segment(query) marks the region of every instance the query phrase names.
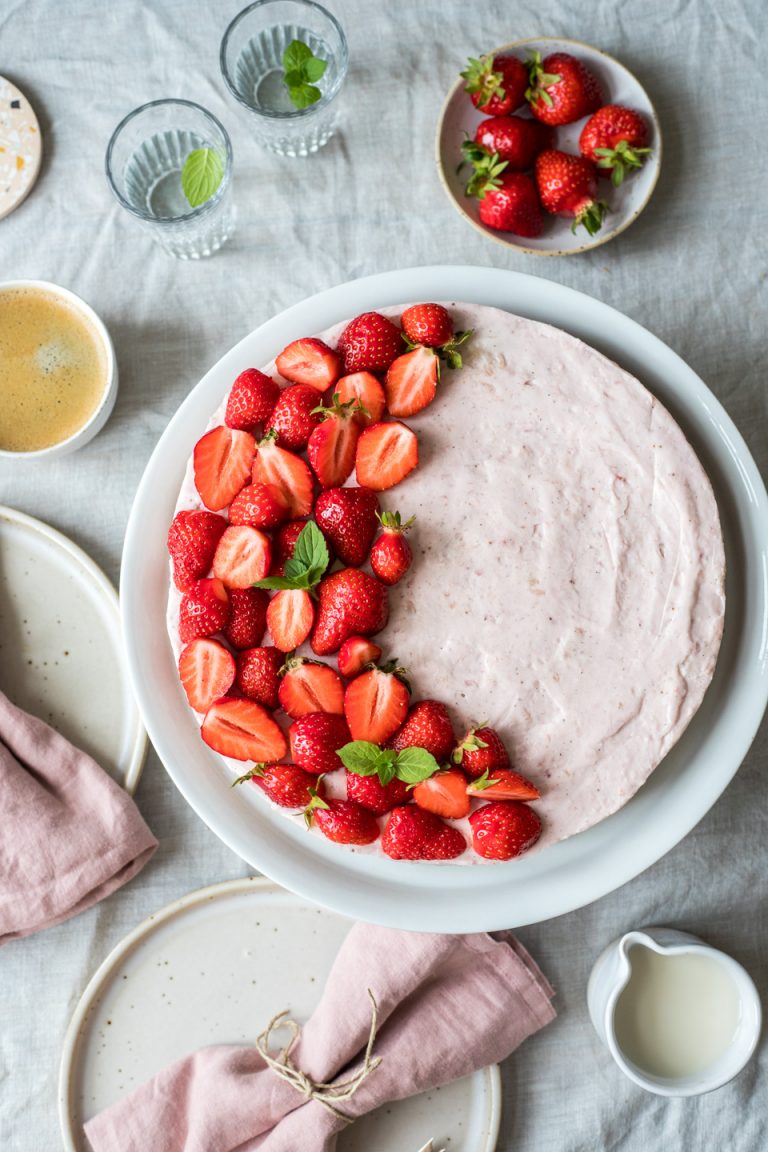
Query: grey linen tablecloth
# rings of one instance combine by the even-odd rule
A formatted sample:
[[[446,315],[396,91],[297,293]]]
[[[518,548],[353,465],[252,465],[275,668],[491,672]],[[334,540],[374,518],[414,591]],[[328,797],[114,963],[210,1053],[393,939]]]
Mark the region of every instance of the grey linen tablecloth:
[[[309,161],[272,158],[253,143],[246,115],[223,92],[217,45],[240,0],[120,0],[107,4],[75,0],[0,0],[0,71],[18,83],[36,105],[46,142],[40,183],[24,205],[0,225],[0,278],[46,278],[73,288],[99,309],[115,340],[122,382],[115,413],[100,437],[76,455],[46,464],[0,464],[0,501],[48,521],[78,542],[117,581],[123,535],[134,492],[153,447],[176,408],[207,368],[238,339],[279,310],[324,287],[374,271],[439,262],[493,265],[548,277],[604,300],[651,329],[686,359],[722,400],[766,472],[765,303],[764,131],[768,106],[764,67],[767,10],[762,0],[558,0],[465,4],[455,0],[327,0],[348,32],[351,56],[343,132]],[[662,1152],[707,1149],[752,1152],[768,1147],[768,1061],[765,1048],[734,1083],[707,1098],[671,1102],[645,1094],[622,1077],[590,1028],[585,1005],[586,974],[601,947],[630,927],[658,921],[693,931],[731,952],[749,968],[766,998],[768,826],[763,790],[768,742],[764,729],[732,785],[701,824],[672,852],[636,880],[588,908],[520,932],[558,991],[559,1018],[505,1065],[501,1152]],[[601,46],[635,72],[656,102],[666,139],[659,187],[641,219],[619,239],[591,254],[548,261],[511,254],[462,223],[439,186],[432,162],[433,136],[441,101],[467,56],[512,39],[544,34],[569,36]],[[40,1152],[60,1146],[56,1107],[57,1068],[64,1030],[88,977],[116,942],[145,915],[197,886],[247,874],[248,868],[202,824],[151,753],[136,799],[161,844],[155,859],[127,889],[83,916],[0,952],[0,1143],[5,1152]],[[176,95],[200,102],[221,118],[233,138],[239,226],[234,240],[211,260],[180,263],[156,248],[109,196],[102,169],[109,132],[124,114],[146,100]]]

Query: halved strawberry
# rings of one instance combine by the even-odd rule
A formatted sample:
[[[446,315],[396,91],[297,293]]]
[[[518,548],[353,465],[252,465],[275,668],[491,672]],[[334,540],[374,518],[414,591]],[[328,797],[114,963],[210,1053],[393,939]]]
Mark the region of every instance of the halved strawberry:
[[[306,640],[312,628],[314,617],[314,608],[311,597],[307,591],[299,589],[285,589],[277,592],[271,600],[267,613],[267,623],[274,645],[284,653],[291,652]]]
[[[315,712],[305,715],[292,723],[289,729],[291,757],[296,764],[308,771],[318,775],[333,771],[343,767],[337,751],[350,741],[350,734],[345,718],[340,715],[321,712]]]
[[[338,348],[343,360],[343,369],[346,375],[361,371],[384,372],[402,349],[403,344],[401,331],[393,322],[377,312],[368,312],[355,317],[344,329],[338,341]]]
[[[366,663],[374,663],[381,657],[382,649],[368,638],[361,636],[351,636],[342,644],[337,657],[339,671],[345,678],[352,678],[362,671]]]
[[[227,528],[222,536],[214,556],[213,567],[214,576],[230,588],[243,589],[249,587],[266,576],[270,569],[271,557],[271,544],[269,538],[257,529],[240,525]]]
[[[218,426],[207,433],[197,442],[193,454],[194,479],[197,490],[205,506],[213,511],[219,511],[228,505],[248,480],[253,460],[256,444],[253,436],[247,431],[234,430],[224,426]]]
[[[438,816],[415,805],[408,804],[395,808],[390,814],[382,836],[381,846],[384,853],[394,859],[420,860],[444,860],[456,858],[466,850],[467,842],[459,830],[444,823]]]
[[[272,646],[256,646],[238,653],[237,660],[236,683],[243,695],[272,710],[279,706],[279,675],[284,659],[284,653]]]
[[[418,465],[418,444],[415,434],[405,425],[398,421],[372,424],[363,431],[358,442],[356,456],[356,478],[359,485],[379,491],[391,488],[405,478]]]
[[[325,800],[315,795],[305,811],[305,817],[308,827],[314,821],[322,833],[329,839],[337,843],[363,845],[371,843],[377,839],[380,831],[377,821],[370,811],[353,801],[333,799]]]
[[[275,485],[257,482],[248,484],[237,494],[230,505],[228,514],[231,525],[244,525],[258,529],[271,530],[289,518],[288,505],[282,490]]]
[[[338,395],[343,404],[356,399],[365,411],[358,411],[355,416],[356,421],[363,427],[381,420],[384,413],[386,402],[384,390],[379,380],[371,372],[361,371],[340,377],[334,388],[334,393]]]
[[[320,392],[324,392],[341,376],[341,361],[339,356],[321,340],[314,338],[304,338],[292,342],[281,352],[276,361],[278,371],[285,379],[295,383],[308,385]]]
[[[265,426],[265,431],[275,430],[278,435],[278,441],[281,446],[293,451],[301,451],[305,449],[311,433],[321,420],[321,413],[317,411],[318,401],[318,391],[310,385],[297,384],[283,390]]]
[[[284,733],[265,709],[255,702],[246,699],[226,698],[215,703],[209,708],[202,725],[201,734],[205,742],[215,751],[224,756],[236,759],[262,762],[279,761],[288,751]]]
[[[508,860],[521,855],[535,844],[541,835],[542,823],[537,813],[526,804],[516,801],[502,801],[480,806],[469,818],[472,829],[473,848],[482,857],[495,860]]]
[[[195,711],[205,713],[213,702],[227,693],[235,678],[235,662],[230,652],[216,640],[201,637],[194,640],[182,650],[178,661],[180,679],[190,705]]]
[[[183,592],[196,580],[207,576],[211,567],[216,547],[226,526],[226,519],[212,512],[184,510],[177,513],[169,529],[167,540],[168,550],[172,560],[174,584]]]
[[[283,807],[295,809],[304,809],[311,801],[314,795],[324,796],[324,788],[321,780],[292,764],[256,764],[253,769],[237,779],[234,783],[239,784],[249,780],[256,785],[275,803]]]
[[[196,638],[211,636],[220,631],[226,626],[230,612],[230,605],[227,590],[221,580],[205,578],[192,584],[182,598],[179,613],[179,636],[182,644],[186,645]]]
[[[427,406],[434,400],[439,376],[439,362],[437,354],[431,347],[419,346],[400,356],[390,365],[385,380],[385,389],[387,408],[392,416],[405,417],[413,415]]]
[[[470,808],[470,798],[467,794],[467,784],[465,775],[458,769],[451,769],[435,774],[417,785],[413,791],[413,799],[419,807],[445,818],[458,819],[468,815]]]
[[[346,770],[347,797],[378,815],[382,815],[408,800],[408,785],[396,776],[384,786],[377,775],[364,776],[352,771]]]
[[[359,408],[359,403],[356,399],[342,405],[334,393],[333,404],[323,411],[321,423],[314,430],[309,439],[307,450],[311,464],[323,488],[342,486],[354,468],[357,443],[360,436],[360,426],[354,417]]]
[[[295,720],[314,711],[342,715],[344,711],[344,688],[341,680],[336,671],[328,665],[301,657],[295,657],[288,660],[284,667],[279,688],[279,700],[283,710]]]
[[[353,740],[361,740],[380,744],[389,739],[403,723],[408,712],[410,689],[403,670],[393,661],[379,668],[370,669],[361,673],[347,687],[344,699],[344,712]]]
[[[278,445],[276,441],[277,433],[273,429],[258,444],[253,462],[252,481],[273,485],[280,489],[288,506],[288,511],[291,518],[300,518],[311,514],[314,495],[314,485],[311,471],[305,461],[300,457]]]
[[[231,611],[224,632],[225,637],[231,646],[237,649],[245,649],[255,647],[261,644],[266,628],[266,614],[270,596],[264,589],[250,588],[232,589],[229,594]]]
[[[466,786],[466,791],[469,796],[491,801],[502,800],[511,800],[528,801],[541,798],[539,789],[522,775],[512,770],[499,768],[491,770],[487,770],[479,777]]]
[[[279,385],[273,380],[258,369],[250,368],[243,371],[236,379],[229,394],[225,414],[225,425],[233,429],[252,431],[268,419],[280,394]]]

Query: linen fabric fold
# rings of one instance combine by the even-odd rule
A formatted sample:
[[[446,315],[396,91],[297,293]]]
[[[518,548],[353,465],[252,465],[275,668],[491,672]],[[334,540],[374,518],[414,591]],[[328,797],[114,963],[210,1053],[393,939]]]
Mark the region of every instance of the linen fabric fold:
[[[553,1019],[552,988],[523,948],[507,933],[496,939],[482,933],[465,936],[411,933],[357,923],[349,932],[332,967],[321,1000],[290,1052],[290,1062],[316,1084],[348,1079],[362,1063],[371,1028],[371,992],[377,1004],[378,1028],[373,1054],[382,1061],[339,1108],[352,1119],[390,1100],[397,1100],[446,1083],[508,1056],[523,1040]],[[347,1122],[267,1068],[256,1049],[213,1045],[177,1062],[84,1125],[93,1152],[215,1152],[253,1152],[257,1149],[332,1152],[338,1132]]]
[[[0,796],[2,800],[2,825],[0,829],[0,945],[64,921],[105,898],[137,874],[156,850],[158,844],[129,795],[91,758],[42,721],[16,707],[0,691]]]

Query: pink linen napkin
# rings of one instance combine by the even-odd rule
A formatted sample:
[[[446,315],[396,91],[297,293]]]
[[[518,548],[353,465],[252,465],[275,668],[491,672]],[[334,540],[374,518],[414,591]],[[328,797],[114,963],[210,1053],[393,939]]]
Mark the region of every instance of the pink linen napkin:
[[[509,1055],[524,1039],[553,1019],[552,988],[523,948],[507,933],[498,941],[484,934],[464,936],[412,933],[356,923],[340,949],[319,1004],[290,1053],[291,1063],[318,1084],[346,1078],[361,1064],[371,1025],[370,988],[378,1008],[378,1028],[373,1055],[383,1059],[352,1097],[337,1106],[350,1116],[359,1116],[389,1100],[398,1099],[450,1081]],[[180,1060],[87,1123],[84,1128],[93,1152],[220,1152],[278,1151],[330,1152],[344,1122],[266,1067],[257,1049],[215,1045]],[[254,1032],[267,1021],[254,1021]]]
[[[2,799],[2,825],[0,829],[0,945],[58,923],[95,904],[131,879],[153,855],[158,843],[143,820],[133,800],[95,762],[43,722],[18,708],[0,691],[0,795]]]

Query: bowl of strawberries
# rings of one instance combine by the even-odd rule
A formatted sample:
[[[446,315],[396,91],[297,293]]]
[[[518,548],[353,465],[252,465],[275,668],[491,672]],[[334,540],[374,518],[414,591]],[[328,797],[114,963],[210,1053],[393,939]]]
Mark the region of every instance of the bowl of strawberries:
[[[640,215],[650,198],[659,176],[662,144],[657,114],[645,89],[623,65],[600,50],[573,40],[543,37],[512,42],[470,59],[445,101],[437,128],[436,159],[441,181],[457,210],[478,230],[510,248],[530,254],[562,256],[587,251],[619,235]]]

